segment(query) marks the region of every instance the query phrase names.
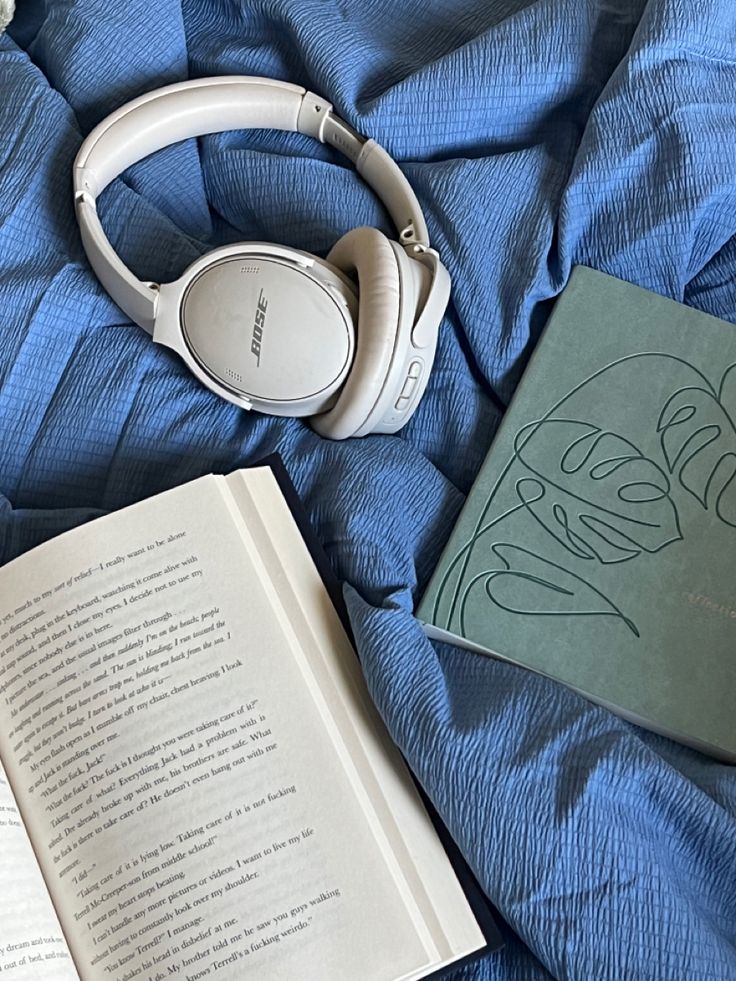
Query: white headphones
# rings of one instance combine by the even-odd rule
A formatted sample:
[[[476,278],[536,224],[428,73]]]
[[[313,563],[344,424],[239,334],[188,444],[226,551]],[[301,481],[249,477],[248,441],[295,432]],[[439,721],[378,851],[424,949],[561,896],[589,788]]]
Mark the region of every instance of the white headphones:
[[[74,201],[83,244],[94,271],[113,300],[158,343],[178,352],[194,375],[212,391],[239,406],[281,416],[308,416],[316,432],[334,439],[397,431],[410,419],[425,389],[436,349],[438,329],[450,295],[450,276],[429,243],[427,227],[418,202],[405,176],[380,145],[362,137],[333,113],[331,104],[299,86],[259,77],[226,76],[175,83],[135,99],[102,121],[83,142],[74,164]],[[342,236],[325,260],[294,248],[257,241],[216,248],[194,262],[175,283],[154,284],[137,279],[117,255],[103,231],[96,210],[96,196],[127,167],[151,153],[183,139],[227,129],[268,128],[300,132],[332,145],[348,157],[385,205],[398,231],[398,243],[371,227],[356,228]]]

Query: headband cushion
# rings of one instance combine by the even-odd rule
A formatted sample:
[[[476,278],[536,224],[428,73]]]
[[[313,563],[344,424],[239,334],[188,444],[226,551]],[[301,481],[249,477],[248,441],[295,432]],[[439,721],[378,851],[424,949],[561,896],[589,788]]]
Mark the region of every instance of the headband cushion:
[[[325,260],[347,275],[358,277],[359,303],[356,350],[351,370],[334,406],[326,412],[312,418],[311,424],[318,433],[329,438],[340,439],[355,435],[365,423],[384,390],[395,349],[401,306],[400,278],[397,259],[391,244],[384,234],[375,228],[365,226],[351,230],[338,241]]]

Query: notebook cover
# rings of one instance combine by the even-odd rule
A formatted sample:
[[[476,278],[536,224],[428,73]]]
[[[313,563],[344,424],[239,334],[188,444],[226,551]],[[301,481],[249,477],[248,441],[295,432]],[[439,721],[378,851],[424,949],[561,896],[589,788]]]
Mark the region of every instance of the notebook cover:
[[[736,326],[586,267],[575,267],[551,315],[416,613],[436,636],[453,637],[559,680],[634,721],[724,759],[736,762],[736,428]]]

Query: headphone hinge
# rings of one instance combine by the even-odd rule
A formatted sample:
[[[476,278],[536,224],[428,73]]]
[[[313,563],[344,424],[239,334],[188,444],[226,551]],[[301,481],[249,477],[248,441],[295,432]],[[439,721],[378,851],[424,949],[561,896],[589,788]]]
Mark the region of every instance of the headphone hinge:
[[[326,142],[324,132],[326,123],[333,109],[331,104],[310,91],[306,91],[303,96],[297,119],[297,131],[316,139],[323,143]]]
[[[413,225],[409,225],[400,232],[400,240],[405,252],[409,258],[422,261],[422,256],[428,252],[436,253],[434,249],[429,248],[423,243],[416,239]]]
[[[75,200],[83,197],[94,206],[97,197],[99,193],[99,188],[94,174],[85,166],[76,166],[74,169],[73,179],[75,195]]]

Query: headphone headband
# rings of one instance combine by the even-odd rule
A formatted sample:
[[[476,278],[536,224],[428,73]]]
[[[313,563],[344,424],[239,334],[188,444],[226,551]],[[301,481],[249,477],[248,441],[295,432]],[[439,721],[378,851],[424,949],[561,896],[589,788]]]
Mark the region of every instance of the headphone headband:
[[[385,205],[399,233],[399,240],[410,256],[419,256],[429,248],[428,230],[418,200],[399,167],[379,144],[365,139],[332,112],[332,105],[300,86],[264,78],[244,76],[227,76],[189,80],[169,85],[135,99],[104,119],[85,139],[76,158],[74,168],[74,192],[76,212],[85,249],[96,274],[114,300],[136,322],[152,333],[158,286],[139,281],[116,254],[102,228],[96,209],[96,197],[110,182],[132,164],[162,148],[188,138],[234,129],[265,128],[299,132],[331,145],[348,157]]]

